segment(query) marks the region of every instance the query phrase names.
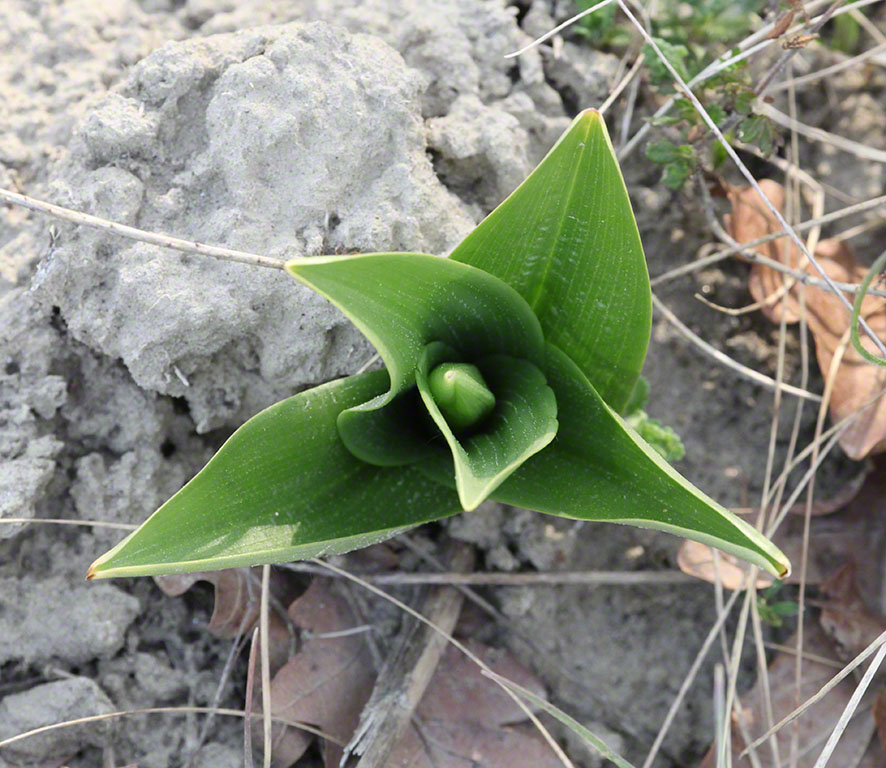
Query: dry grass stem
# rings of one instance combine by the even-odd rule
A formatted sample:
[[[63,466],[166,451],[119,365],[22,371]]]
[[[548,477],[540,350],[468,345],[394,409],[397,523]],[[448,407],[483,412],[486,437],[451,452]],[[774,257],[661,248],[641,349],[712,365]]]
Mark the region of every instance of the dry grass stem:
[[[278,259],[227,248],[212,246],[163,234],[159,234],[116,223],[108,220],[59,206],[4,189],[0,189],[0,200],[43,213],[75,224],[108,232],[125,238],[147,243],[183,252],[207,256],[221,260],[254,266],[283,270],[284,262]]]

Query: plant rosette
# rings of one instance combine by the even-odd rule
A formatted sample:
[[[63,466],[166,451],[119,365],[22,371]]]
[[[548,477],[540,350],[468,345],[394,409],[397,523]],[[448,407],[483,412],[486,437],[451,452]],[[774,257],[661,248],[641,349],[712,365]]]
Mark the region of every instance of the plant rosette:
[[[686,481],[621,418],[639,379],[651,332],[651,290],[640,238],[627,193],[604,122],[594,109],[581,113],[531,175],[445,258],[419,253],[379,253],[298,258],[286,263],[288,273],[335,304],[374,344],[386,367],[312,388],[267,408],[240,427],[198,474],[135,531],[90,566],[88,578],[163,574],[268,564],[344,552],[377,543],[412,527],[475,508],[486,499],[573,519],[616,522],[668,531],[722,549],[781,577],[790,570],[786,557],[767,539]]]

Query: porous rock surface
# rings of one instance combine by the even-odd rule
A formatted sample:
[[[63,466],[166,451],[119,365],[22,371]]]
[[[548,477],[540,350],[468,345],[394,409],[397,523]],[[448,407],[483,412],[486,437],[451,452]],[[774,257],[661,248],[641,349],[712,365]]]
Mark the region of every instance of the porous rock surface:
[[[329,251],[343,244],[361,250],[447,251],[467,230],[471,222],[436,178],[426,154],[418,101],[421,83],[395,52],[376,38],[352,35],[320,23],[266,28],[165,45],[135,66],[119,91],[98,99],[78,128],[56,191],[74,207],[123,223],[283,259]],[[186,399],[199,432],[235,423],[285,395],[351,371],[371,354],[368,345],[333,306],[279,271],[165,253],[143,243],[125,245],[103,233],[77,231],[42,264],[37,284],[52,298],[73,337],[108,357],[121,359],[140,388]]]
[[[36,686],[24,692],[6,696],[0,703],[0,741],[39,727],[114,711],[112,703],[96,683],[85,677],[73,677]],[[87,745],[100,746],[106,742],[111,723],[105,720],[47,731],[0,749],[0,758],[16,766],[44,764],[51,760],[60,765]]]

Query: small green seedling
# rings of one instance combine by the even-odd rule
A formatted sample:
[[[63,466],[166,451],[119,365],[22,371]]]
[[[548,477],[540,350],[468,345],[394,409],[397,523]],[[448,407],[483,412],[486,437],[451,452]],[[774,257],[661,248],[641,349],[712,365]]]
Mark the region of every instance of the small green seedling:
[[[376,347],[386,368],[327,383],[277,403],[243,424],[194,478],[135,531],[91,566],[89,578],[200,571],[289,561],[365,547],[420,524],[476,508],[486,498],[562,517],[623,523],[664,530],[717,546],[780,576],[790,570],[786,557],[764,537],[686,481],[623,420],[639,378],[651,332],[651,291],[641,244],[625,186],[601,115],[592,110],[581,113],[534,172],[446,258],[414,253],[380,253],[300,258],[286,263],[288,273],[337,305]]]
[[[782,582],[777,580],[761,594],[757,596],[757,611],[762,622],[770,626],[777,628],[782,626],[786,617],[794,616],[799,613],[799,605],[792,601],[775,601],[776,596],[783,586]]]

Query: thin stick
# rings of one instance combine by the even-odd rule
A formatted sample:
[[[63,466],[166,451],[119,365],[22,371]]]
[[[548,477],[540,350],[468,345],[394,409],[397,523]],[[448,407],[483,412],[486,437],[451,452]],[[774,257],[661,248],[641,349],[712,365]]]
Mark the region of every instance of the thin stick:
[[[792,86],[798,87],[831,75],[855,65],[881,52],[886,51],[886,42],[877,45],[857,55],[845,60],[804,75],[777,84],[769,88],[770,94],[785,90]]]
[[[0,524],[7,523],[42,523],[62,525],[81,526],[99,527],[130,531],[136,530],[139,526],[131,524],[97,521],[92,521],[46,518],[1,517]]]
[[[759,197],[791,239],[818,272],[828,286],[851,314],[852,307],[845,295],[834,284],[832,279],[790,226],[775,205],[765,195],[756,180],[695,95],[690,89],[668,59],[664,55],[655,41],[643,27],[627,7],[624,0],[617,0],[618,4],[654,51],[709,128],[720,142],[726,152],[744,177],[757,193]],[[886,347],[866,322],[860,319],[859,326],[863,328],[880,352],[886,357]]]
[[[483,670],[493,675],[495,675],[485,662],[462,643],[451,635],[442,631],[421,614],[394,597],[364,580],[332,564],[316,558],[311,558],[311,562],[340,576],[360,585],[374,594],[391,603],[442,635],[450,642]],[[501,687],[515,702],[540,732],[566,768],[576,768],[541,722],[520,697],[506,686],[499,683]]]
[[[101,218],[38,200],[25,195],[0,188],[0,200],[25,207],[76,224],[108,232],[122,237],[187,253],[193,253],[226,261],[280,270],[284,269],[285,261],[261,255],[203,244],[199,242],[151,232],[120,224]]]
[[[632,67],[629,71],[616,86],[598,109],[598,111],[601,115],[605,114],[606,110],[612,105],[622,92],[626,86],[632,82],[632,81],[641,70],[644,59],[641,53],[635,61]]]
[[[876,656],[872,661],[843,711],[823,750],[813,768],[824,768],[831,756],[839,740],[846,728],[864,694],[867,690],[873,678],[886,656],[886,644],[879,649]]]
[[[470,573],[450,572],[429,573],[425,572],[380,574],[355,574],[371,583],[381,585],[470,585],[497,586],[560,585],[617,586],[644,584],[656,585],[697,584],[698,580],[680,571],[575,571],[567,572],[513,573],[479,572]],[[291,564],[288,569],[312,573],[327,573],[322,569],[303,564]]]
[[[823,698],[868,658],[879,649],[886,648],[886,631],[884,631],[866,648],[821,688],[818,692],[808,699],[804,703],[751,743],[747,747],[740,757],[744,756],[747,751],[759,745],[768,738],[799,717],[808,709]]]
[[[843,669],[844,665],[840,662],[830,658],[804,650],[802,654],[804,659],[839,670]],[[794,655],[798,652],[795,647],[768,641],[763,641],[766,648],[790,655]]]
[[[244,708],[247,715],[244,719],[244,767],[249,768],[254,767],[252,744],[252,731],[250,719],[252,712],[253,705],[256,653],[259,643],[259,627],[255,627],[252,634],[252,640],[248,659],[247,674]]]
[[[772,391],[779,387],[778,383],[769,377],[743,365],[734,360],[702,339],[684,324],[656,295],[652,294],[653,306],[686,337],[708,355],[724,365],[736,371],[744,377]],[[822,398],[818,395],[787,384],[782,384],[780,387],[783,392],[818,402]]]
[[[133,715],[148,714],[214,714],[224,716],[246,717],[246,712],[242,710],[223,708],[184,706],[170,706],[118,711],[68,720],[35,728],[15,736],[0,740],[0,749],[20,741],[50,731],[63,728]],[[272,721],[307,731],[332,742],[341,745],[340,740],[311,725],[275,716]],[[253,719],[263,716],[257,714],[252,716]]]
[[[827,284],[806,273],[801,273],[775,261],[761,256],[752,248],[783,237],[788,233],[782,230],[756,239],[729,247],[685,265],[672,269],[651,279],[652,287],[718,262],[734,254],[741,253],[750,261],[757,261],[789,274],[808,285],[824,288]],[[797,232],[804,232],[814,228],[855,214],[886,205],[886,194],[798,224],[793,228]],[[858,284],[836,283],[842,291],[854,293],[858,291]],[[876,292],[868,291],[868,295],[880,295],[886,297],[886,289]]]
[[[736,589],[729,598],[714,624],[709,631],[677,693],[659,730],[644,762],[642,768],[651,768],[665,738],[696,676],[712,645],[729,615],[741,591]],[[747,586],[747,575],[746,580],[742,588]]]
[[[272,740],[272,729],[269,650],[270,650],[269,619],[270,565],[263,565],[262,571],[260,614],[260,643],[262,690],[263,723],[264,749],[263,762],[264,768],[270,768],[271,764]]]
[[[880,163],[886,163],[886,151],[877,149],[816,127],[808,125],[792,118],[771,105],[761,101],[754,107],[758,113],[767,117],[780,126],[793,130],[811,140],[829,144],[843,151],[865,160]]]
[[[602,1],[587,9],[571,17],[522,48],[518,50],[504,55],[504,58],[511,58],[516,57],[536,47],[557,34],[582,18],[612,3],[615,0],[602,0]]]

